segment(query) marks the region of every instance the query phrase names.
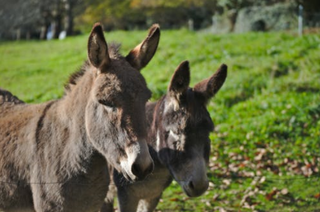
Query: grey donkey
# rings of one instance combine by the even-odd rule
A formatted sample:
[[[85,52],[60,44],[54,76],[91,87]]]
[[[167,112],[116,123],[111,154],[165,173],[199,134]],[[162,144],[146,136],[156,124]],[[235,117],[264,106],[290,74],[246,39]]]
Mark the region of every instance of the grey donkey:
[[[153,171],[153,161],[149,153],[146,141],[147,137],[146,116],[145,105],[151,94],[142,75],[139,71],[151,60],[157,48],[160,36],[159,25],[152,26],[146,39],[129,53],[126,57],[120,55],[118,45],[107,45],[101,25],[95,23],[88,40],[88,59],[79,71],[72,75],[66,87],[64,96],[60,99],[38,104],[26,104],[6,90],[0,89],[0,211],[72,212],[81,212],[98,211],[103,203],[110,180],[107,165],[111,166],[130,181],[142,180]]]

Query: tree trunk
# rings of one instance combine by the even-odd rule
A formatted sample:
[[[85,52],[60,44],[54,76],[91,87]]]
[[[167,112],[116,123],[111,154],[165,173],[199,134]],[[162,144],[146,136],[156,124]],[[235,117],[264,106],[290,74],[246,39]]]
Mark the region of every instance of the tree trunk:
[[[19,27],[16,31],[16,40],[20,40],[21,38],[21,30]]]
[[[54,20],[55,26],[54,32],[53,34],[53,38],[55,39],[59,38],[59,33],[60,35],[61,29],[62,28],[61,25],[62,25],[61,14],[57,14],[56,18],[55,16],[55,22]]]
[[[61,1],[59,0],[57,0],[56,3],[57,3],[56,6],[56,11],[57,11],[55,16],[54,19],[54,24],[55,26],[53,32],[54,32],[53,34],[53,38],[55,39],[59,38],[59,35],[61,31],[62,27],[62,16],[61,3],[60,5]]]
[[[74,20],[73,10],[74,2],[71,0],[69,0],[65,3],[67,4],[66,7],[66,28],[67,36],[73,35],[73,18]]]

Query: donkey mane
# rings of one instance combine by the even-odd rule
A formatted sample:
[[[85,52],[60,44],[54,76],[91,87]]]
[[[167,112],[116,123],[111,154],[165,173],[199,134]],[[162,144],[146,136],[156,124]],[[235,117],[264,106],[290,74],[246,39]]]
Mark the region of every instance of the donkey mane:
[[[84,76],[86,71],[90,69],[87,68],[91,65],[89,61],[87,59],[82,66],[75,72],[71,74],[69,78],[67,83],[64,85],[65,89],[65,94],[70,91],[73,86],[77,84],[78,80],[83,76]],[[115,59],[123,57],[119,52],[121,47],[121,44],[113,42],[108,46],[108,51],[110,58],[114,58]]]
[[[1,88],[0,89],[0,105],[4,104],[8,104],[13,105],[20,104],[25,103],[17,97],[13,95],[13,94],[8,91]]]

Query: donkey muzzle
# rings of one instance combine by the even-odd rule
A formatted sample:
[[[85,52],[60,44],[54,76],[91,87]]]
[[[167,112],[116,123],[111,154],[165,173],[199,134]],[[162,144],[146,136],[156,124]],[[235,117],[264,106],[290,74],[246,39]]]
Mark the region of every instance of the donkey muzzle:
[[[197,197],[201,195],[208,189],[209,185],[209,181],[207,176],[206,165],[204,158],[200,157],[196,158],[194,158],[185,164],[185,172],[176,173],[176,177],[179,179],[185,179],[182,181],[178,181],[181,186],[186,194],[190,197]]]
[[[208,189],[209,183],[208,179],[197,179],[192,177],[192,178],[185,182],[184,186],[183,184],[183,189],[188,196],[191,197],[197,197],[201,195]]]
[[[145,141],[138,141],[136,144],[132,145],[128,148],[127,147],[126,151],[128,158],[128,165],[127,170],[129,173],[130,178],[134,181],[141,180],[145,179],[153,170],[154,168],[154,164],[152,159],[150,155],[148,147]]]

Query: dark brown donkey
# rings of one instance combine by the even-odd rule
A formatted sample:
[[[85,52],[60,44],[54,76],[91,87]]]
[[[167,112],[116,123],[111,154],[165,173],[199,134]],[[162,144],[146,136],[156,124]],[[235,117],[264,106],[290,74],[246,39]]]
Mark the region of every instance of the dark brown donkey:
[[[155,168],[153,174],[148,176],[144,181],[129,183],[123,178],[122,174],[115,172],[114,180],[118,190],[118,195],[120,211],[124,212],[147,211],[153,211],[156,207],[164,189],[168,187],[174,178],[178,182],[188,196],[193,197],[199,196],[205,192],[208,187],[207,168],[210,152],[210,144],[209,133],[213,131],[214,125],[206,108],[208,102],[219,90],[223,84],[227,76],[227,66],[223,65],[209,78],[195,85],[195,88],[189,88],[190,75],[188,62],[186,61],[181,63],[174,73],[168,88],[168,93],[155,103],[148,103],[146,107],[147,111],[147,123],[149,151],[155,163]],[[109,211],[112,206],[112,194],[110,190],[101,211]]]
[[[153,170],[153,162],[148,151],[146,140],[146,124],[145,105],[151,94],[143,77],[139,72],[152,58],[157,48],[160,35],[159,27],[155,25],[150,29],[148,37],[125,57],[121,56],[118,51],[118,46],[113,45],[108,46],[105,40],[101,26],[97,23],[93,28],[88,41],[88,60],[79,72],[72,75],[68,84],[63,98],[45,103],[36,105],[25,104],[6,91],[0,89],[0,211],[75,212],[98,211],[102,204],[108,188],[109,178],[106,161],[128,179],[133,180],[142,179]]]

